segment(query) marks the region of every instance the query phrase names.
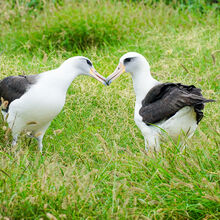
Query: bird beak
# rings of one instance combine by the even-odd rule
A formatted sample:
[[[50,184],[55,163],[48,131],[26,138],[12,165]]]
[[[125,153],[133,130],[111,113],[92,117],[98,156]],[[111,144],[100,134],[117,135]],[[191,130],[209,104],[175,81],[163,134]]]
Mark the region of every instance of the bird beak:
[[[125,72],[125,65],[124,67],[123,63],[120,62],[118,66],[112,74],[107,77],[106,82],[107,85],[110,85],[112,81],[119,77],[121,74]]]
[[[91,76],[99,81],[105,85],[107,85],[106,80],[106,78],[101,75],[96,71],[94,67],[91,67],[90,70],[90,74]]]

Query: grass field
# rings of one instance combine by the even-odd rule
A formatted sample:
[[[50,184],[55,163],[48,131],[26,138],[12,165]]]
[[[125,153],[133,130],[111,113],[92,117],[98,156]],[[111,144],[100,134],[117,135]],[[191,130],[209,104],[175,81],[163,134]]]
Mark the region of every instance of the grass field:
[[[171,141],[162,142],[162,152],[155,156],[147,156],[144,150],[144,140],[133,120],[135,96],[130,75],[124,74],[107,88],[90,77],[79,76],[72,84],[68,91],[66,103],[61,113],[52,123],[45,136],[43,155],[38,152],[36,141],[22,136],[14,149],[10,147],[11,136],[5,136],[5,126],[1,119],[0,138],[0,219],[206,219],[220,219],[219,162],[219,102],[207,104],[204,111],[205,115],[192,139],[188,140],[188,148],[181,154]],[[0,48],[3,52],[0,57],[0,79],[10,75],[27,74],[35,74],[58,67],[67,58],[77,55],[83,55],[90,58],[98,72],[107,77],[117,66],[119,58],[128,51],[135,51],[144,55],[150,63],[152,74],[157,80],[193,84],[201,88],[205,97],[219,100],[220,54],[216,51],[220,50],[220,17],[215,7],[205,7],[202,13],[197,10],[180,9],[161,3],[154,5],[123,1],[64,1],[26,1],[28,2],[41,2],[34,7],[22,1],[6,1],[0,4]]]

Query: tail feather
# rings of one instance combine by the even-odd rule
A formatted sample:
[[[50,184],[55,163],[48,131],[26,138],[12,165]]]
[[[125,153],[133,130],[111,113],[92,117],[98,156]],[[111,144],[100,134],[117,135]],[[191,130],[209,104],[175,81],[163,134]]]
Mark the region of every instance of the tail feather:
[[[204,104],[207,103],[212,102],[216,102],[215,100],[211,99],[207,99],[201,96],[196,96],[198,95],[191,94],[191,98],[194,100],[194,104],[193,104],[195,112],[196,112],[196,116],[197,124],[201,121],[203,117],[203,113],[202,111],[204,108]]]
[[[217,102],[215,100],[211,99],[207,99],[202,96],[200,96],[193,94],[188,95],[188,93],[186,96],[190,97],[191,100],[195,102],[195,104],[199,104],[213,102]]]
[[[206,99],[205,98],[204,103],[212,102],[216,102],[216,100],[210,99]]]

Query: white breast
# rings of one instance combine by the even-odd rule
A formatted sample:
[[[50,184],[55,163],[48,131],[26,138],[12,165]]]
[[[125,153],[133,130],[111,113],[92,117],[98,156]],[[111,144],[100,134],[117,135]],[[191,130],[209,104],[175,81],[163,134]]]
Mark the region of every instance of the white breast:
[[[23,95],[20,99],[17,99],[12,102],[9,107],[9,112],[8,123],[11,128],[14,126],[23,127],[22,130],[27,129],[27,131],[29,126],[32,131],[34,127],[38,128],[43,125],[51,121],[62,109],[64,107],[66,92],[58,88],[51,86],[46,86],[46,84],[40,84],[40,83],[31,87],[29,91]],[[34,126],[33,123],[37,123]],[[29,122],[31,125],[28,126]]]
[[[158,133],[158,135],[164,134],[163,130],[165,130],[169,136],[173,138],[173,139],[177,139],[181,133],[181,132],[185,134],[187,137],[191,137],[195,131],[197,127],[196,116],[196,114],[193,108],[188,106],[183,108],[180,110],[173,116],[167,120],[165,120],[155,124],[156,126],[151,125],[149,126],[145,124],[142,120],[142,118],[139,114],[139,111],[141,107],[141,105],[137,104],[135,106],[135,118],[134,118],[137,125],[142,132],[143,136],[155,135],[155,133]]]
[[[174,139],[177,139],[182,132],[184,136],[191,137],[195,131],[197,127],[196,114],[193,107],[187,106],[180,110],[173,116],[169,119],[160,123],[157,123],[158,126],[165,130],[168,134],[168,135]]]

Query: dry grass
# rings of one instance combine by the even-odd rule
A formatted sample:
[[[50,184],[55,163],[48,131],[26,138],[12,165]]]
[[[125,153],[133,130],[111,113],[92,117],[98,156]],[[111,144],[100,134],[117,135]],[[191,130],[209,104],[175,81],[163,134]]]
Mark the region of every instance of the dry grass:
[[[205,111],[205,116],[193,138],[188,141],[188,147],[182,155],[170,141],[162,143],[162,152],[157,155],[146,155],[144,148],[144,140],[133,120],[134,95],[131,78],[128,74],[124,74],[109,87],[105,87],[93,79],[86,77],[79,77],[72,84],[68,92],[66,104],[62,112],[52,123],[45,136],[43,155],[39,154],[34,140],[30,143],[30,139],[24,136],[20,138],[18,146],[14,149],[10,149],[10,138],[5,140],[5,130],[0,129],[0,218],[7,217],[11,219],[56,219],[126,219],[216,219],[220,218],[219,211],[219,102],[207,104]],[[67,57],[79,54],[87,56],[92,60],[97,70],[105,76],[109,75],[115,68],[121,55],[128,51],[136,51],[146,56],[150,63],[153,76],[160,81],[180,81],[187,84],[194,84],[202,89],[205,97],[218,100],[219,90],[219,66],[220,54],[215,53],[215,66],[211,54],[220,48],[218,18],[212,11],[204,15],[178,11],[163,5],[153,8],[147,6],[108,2],[95,7],[93,3],[81,4],[74,5],[74,12],[79,14],[82,9],[86,14],[86,18],[93,15],[102,18],[111,15],[115,18],[108,18],[107,23],[115,19],[119,23],[110,27],[110,33],[115,27],[123,40],[119,43],[103,40],[105,44],[91,45],[84,51],[77,50],[69,51],[64,47],[60,49],[43,47],[23,51],[17,44],[10,44],[19,34],[12,32],[21,25],[16,19],[10,23],[1,23],[4,32],[0,37],[8,47],[0,57],[0,66],[1,78],[9,75],[28,74],[36,74],[56,67]],[[30,18],[21,33],[26,34],[35,19],[41,21],[46,18],[50,21],[60,13],[60,20],[67,10],[67,20],[72,20],[68,2],[67,6],[59,6],[51,16],[42,12],[36,18],[31,14],[26,16]],[[103,18],[103,24],[98,23],[100,30],[105,23]],[[40,30],[44,23],[39,23],[39,31]],[[19,14],[12,10],[9,14]],[[59,25],[55,22],[52,26]]]

